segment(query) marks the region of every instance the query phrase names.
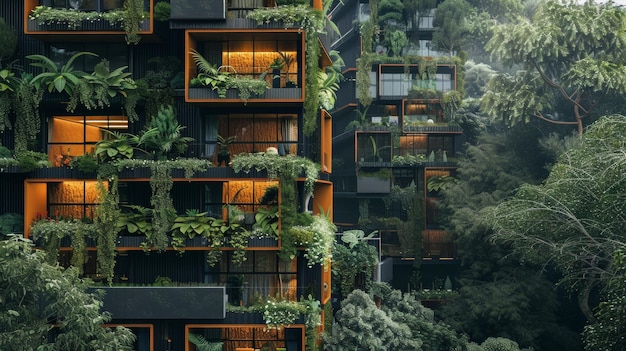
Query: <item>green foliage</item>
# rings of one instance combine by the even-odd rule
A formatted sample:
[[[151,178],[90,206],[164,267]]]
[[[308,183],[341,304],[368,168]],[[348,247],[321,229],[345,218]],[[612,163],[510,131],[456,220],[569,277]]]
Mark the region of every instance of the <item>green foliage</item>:
[[[97,185],[97,190],[100,196],[100,203],[96,206],[94,224],[96,230],[97,260],[97,272],[108,284],[112,284],[114,273],[116,240],[119,229],[117,222],[120,217],[118,186],[118,180],[116,176],[109,179],[108,190],[103,182],[99,179]]]
[[[14,53],[17,46],[17,36],[14,29],[10,26],[6,24],[3,18],[0,18],[0,66],[3,60],[7,59],[13,56]]]
[[[34,20],[40,25],[61,25],[65,26],[69,29],[75,30],[80,28],[85,21],[96,22],[106,20],[112,25],[122,22],[125,14],[123,10],[114,10],[106,12],[86,11],[81,11],[43,6],[37,6],[29,13],[29,19]]]
[[[189,341],[195,345],[197,351],[219,351],[223,350],[223,342],[208,342],[202,335],[193,333],[188,334]]]
[[[473,14],[475,10],[466,0],[446,0],[438,6],[433,23],[435,30],[433,34],[432,42],[438,49],[448,51],[451,56],[462,48],[470,35],[470,31],[467,22],[467,18]]]
[[[43,96],[43,89],[39,89],[37,85],[32,82],[32,75],[23,73],[20,78],[15,88],[12,100],[12,105],[16,115],[14,127],[15,131],[15,140],[14,149],[16,153],[23,151],[35,149],[38,135],[40,131],[41,122],[39,111],[39,105]]]
[[[30,151],[15,151],[15,158],[23,171],[29,172],[35,169],[40,168],[50,167],[51,165],[49,160],[48,155],[40,152]]]
[[[367,294],[360,290],[355,290],[341,302],[341,309],[336,312],[336,322],[332,336],[325,336],[325,350],[376,350],[380,351],[405,349],[410,350],[419,350],[422,345],[421,341],[413,337],[408,325],[399,321],[395,321],[384,311],[378,308],[374,302]]]
[[[306,195],[313,193],[315,183],[319,176],[319,166],[309,159],[295,155],[283,156],[261,153],[252,154],[248,153],[242,153],[234,156],[231,162],[232,167],[235,172],[248,172],[253,169],[260,171],[267,170],[268,178],[273,179],[279,178],[283,180],[293,181],[304,172],[305,180],[305,191]]]
[[[613,103],[606,106],[605,101],[615,101],[626,92],[626,73],[622,66],[625,44],[621,33],[625,14],[620,8],[611,4],[597,4],[589,1],[581,4],[559,2],[551,0],[540,4],[531,20],[519,17],[515,22],[500,24],[494,27],[494,34],[486,48],[506,65],[519,65],[520,69],[513,78],[498,76],[497,84],[490,84],[486,94],[495,96],[485,102],[484,110],[494,119],[503,119],[511,124],[526,121],[532,116],[548,122],[576,126],[579,134],[583,132],[583,121],[595,118],[594,111],[602,107],[605,114],[623,111],[620,104]],[[547,92],[556,97],[551,100]]]
[[[255,216],[255,222],[253,226],[253,234],[258,237],[268,237],[278,239],[279,235],[279,218],[278,205],[269,208],[263,207],[259,207]]]
[[[0,349],[5,350],[112,350],[129,351],[133,349],[134,336],[130,330],[122,327],[112,328],[101,327],[112,319],[109,313],[100,313],[102,306],[101,295],[87,293],[88,282],[79,278],[77,270],[72,268],[64,270],[57,265],[46,264],[45,252],[38,250],[34,250],[31,243],[17,237],[0,242],[0,298],[4,313],[0,314]],[[55,339],[48,337],[52,320],[56,329]]]
[[[70,167],[84,173],[90,173],[98,171],[98,160],[94,153],[89,153],[75,157],[74,156],[70,162]]]
[[[42,72],[37,75],[31,80],[31,84],[38,86],[45,87],[49,93],[55,91],[61,93],[65,92],[71,97],[76,86],[79,82],[87,73],[79,70],[75,70],[73,65],[74,61],[82,56],[98,56],[97,54],[89,52],[77,52],[70,57],[67,62],[60,67],[48,57],[41,55],[29,55],[25,57],[32,61],[31,66],[42,68]]]
[[[624,350],[624,341],[626,338],[626,330],[623,320],[626,315],[626,255],[622,247],[613,253],[612,276],[609,280],[603,292],[603,298],[594,314],[597,319],[597,323],[585,326],[583,334],[585,345],[585,350],[604,350],[617,351]]]
[[[15,233],[24,233],[23,216],[16,213],[5,213],[0,216],[0,235],[5,235]]]
[[[144,1],[142,0],[124,0],[123,12],[124,14],[122,23],[125,31],[126,31],[126,36],[125,36],[127,44],[138,44],[140,40],[139,32],[140,28],[140,24],[143,19],[147,18],[144,13],[143,9]]]
[[[130,210],[127,212],[121,212],[117,220],[116,225],[120,230],[124,230],[130,234],[135,234],[148,236],[153,229],[151,221],[152,213],[152,209],[146,208],[142,206],[134,205],[124,206]]]
[[[398,0],[381,0],[378,7],[378,23],[382,26],[386,26],[390,21],[394,21],[400,25],[404,18],[403,15],[404,5],[402,1]]]
[[[578,144],[561,156],[558,163],[553,167],[547,180],[542,185],[526,185],[521,187],[514,198],[497,206],[492,213],[491,220],[496,231],[495,239],[512,245],[512,249],[526,260],[540,264],[548,262],[559,270],[568,287],[577,287],[583,301],[590,286],[606,282],[606,271],[610,266],[612,254],[623,242],[622,237],[625,209],[623,198],[626,188],[626,183],[622,175],[625,163],[623,151],[623,137],[626,133],[626,119],[620,115],[602,117],[589,128]],[[590,310],[581,302],[582,311],[589,316]]]
[[[160,160],[171,159],[185,152],[188,146],[188,143],[194,140],[193,138],[181,136],[181,131],[185,128],[178,123],[173,106],[160,106],[157,116],[152,118],[138,142],[138,146],[142,147],[149,153],[153,155],[154,160]]]
[[[217,91],[219,98],[226,98],[226,94],[227,90],[232,88],[237,90],[240,98],[246,102],[251,96],[263,94],[267,88],[269,88],[265,80],[240,77],[225,70],[222,70],[223,66],[213,65],[209,62],[196,50],[192,50],[191,53],[198,69],[199,73],[191,81],[191,86],[198,85],[205,86]]]
[[[133,157],[136,145],[139,143],[139,138],[132,134],[106,130],[105,138],[104,138],[96,143],[96,149],[95,154],[101,162],[112,162],[121,159],[129,159]]]
[[[171,7],[169,3],[165,1],[160,1],[154,4],[154,20],[157,21],[162,22],[166,22],[169,20],[171,12]]]
[[[93,73],[83,75],[80,80],[76,82],[70,98],[67,110],[71,112],[75,110],[79,102],[89,110],[99,108],[110,107],[110,99],[119,95],[124,97],[128,97],[128,92],[137,88],[135,81],[132,78],[130,72],[123,72],[129,67],[123,66],[111,71],[108,60],[104,59],[96,65]],[[137,115],[134,112],[128,116],[131,121],[136,120]]]
[[[367,239],[372,236],[375,232],[371,233],[367,236],[363,233],[365,232],[358,230],[344,232],[341,238],[345,245],[336,242],[333,251],[332,273],[339,283],[339,289],[341,296],[346,297],[354,290],[355,279],[359,273],[363,273],[366,281],[366,286],[370,286],[372,282],[372,275],[378,264],[378,253],[375,247],[368,244]]]

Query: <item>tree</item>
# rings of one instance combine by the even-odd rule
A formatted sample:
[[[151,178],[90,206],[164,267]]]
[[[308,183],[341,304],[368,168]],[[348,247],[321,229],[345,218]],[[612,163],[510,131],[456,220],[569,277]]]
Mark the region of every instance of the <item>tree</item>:
[[[587,121],[607,113],[606,109],[621,110],[621,97],[626,91],[626,68],[624,64],[626,45],[624,31],[626,12],[610,3],[598,5],[589,0],[580,5],[570,1],[562,3],[556,0],[550,0],[540,4],[531,20],[520,16],[517,20],[506,24],[495,25],[493,35],[485,48],[506,65],[520,67],[513,75],[500,74],[492,78],[483,100],[483,110],[493,119],[499,119],[511,124],[528,121],[533,117],[550,123],[576,126],[578,133],[582,134]]]
[[[78,277],[78,271],[73,268],[66,269],[46,263],[45,252],[40,250],[35,251],[29,241],[15,236],[0,243],[0,350],[53,351],[75,350],[79,351],[102,350],[112,351],[133,349],[134,334],[128,329],[120,327],[114,329],[100,327],[111,319],[110,314],[100,312],[102,305],[101,296],[85,292],[88,282]]]
[[[538,274],[540,267],[510,255],[510,248],[504,243],[488,241],[493,232],[488,220],[489,210],[512,195],[522,183],[539,183],[547,174],[542,165],[552,160],[543,158],[536,140],[541,136],[531,125],[519,125],[506,130],[489,124],[488,131],[479,137],[474,145],[468,145],[464,158],[460,160],[457,172],[457,182],[443,193],[441,202],[448,219],[446,229],[456,240],[461,261],[458,296],[445,302],[441,310],[437,311],[442,319],[457,330],[467,334],[472,341],[480,342],[489,337],[500,336],[512,339],[525,347],[531,346],[538,350],[579,350],[583,346],[576,343],[577,336],[572,327],[564,322],[571,322],[571,318],[558,319],[569,306],[566,302],[559,303],[559,292],[554,287],[554,280],[547,274]]]
[[[595,322],[589,303],[589,295],[594,287],[606,283],[611,276],[612,256],[616,249],[623,247],[626,243],[623,238],[624,224],[626,220],[626,178],[622,177],[626,169],[626,159],[623,140],[626,135],[626,120],[621,114],[601,118],[587,129],[580,142],[561,156],[543,185],[523,185],[512,199],[502,203],[493,210],[491,218],[495,231],[493,241],[511,244],[514,251],[527,261],[557,268],[562,275],[562,284],[578,293],[580,308],[590,322]]]
[[[462,48],[470,33],[467,20],[476,10],[465,0],[446,0],[438,6],[434,17],[433,26],[436,28],[433,34],[432,42],[438,49],[448,51],[451,57]]]
[[[421,342],[418,342],[411,337],[411,331],[407,325],[392,320],[383,310],[379,309],[371,298],[361,290],[355,290],[341,302],[341,308],[336,314],[336,327],[331,337],[326,338],[325,350],[367,350],[376,351],[399,350],[421,350]]]
[[[613,256],[613,260],[612,271],[613,275],[610,279],[604,292],[604,299],[600,304],[595,314],[598,323],[586,326],[583,333],[586,350],[591,351],[597,350],[616,351],[622,351],[626,350],[626,321],[623,320],[626,315],[626,251],[622,248],[616,251]]]

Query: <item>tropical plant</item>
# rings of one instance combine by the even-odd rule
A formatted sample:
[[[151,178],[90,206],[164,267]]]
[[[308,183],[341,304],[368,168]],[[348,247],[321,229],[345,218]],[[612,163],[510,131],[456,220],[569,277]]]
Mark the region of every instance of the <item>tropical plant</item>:
[[[219,146],[218,155],[218,165],[222,165],[222,161],[227,167],[230,162],[230,154],[229,145],[236,140],[236,136],[230,136],[225,138],[220,135],[217,135],[217,142]]]
[[[186,128],[178,123],[173,106],[160,106],[157,116],[154,116],[138,141],[138,146],[144,148],[147,152],[152,154],[154,160],[163,160],[173,158],[185,152],[189,143],[195,139],[188,137],[181,136],[181,131]]]
[[[70,98],[70,102],[68,106],[68,111],[73,111],[79,102],[88,109],[101,108],[110,106],[110,98],[114,98],[117,94],[127,98],[128,91],[136,89],[137,87],[129,72],[124,72],[128,66],[123,66],[111,71],[107,60],[104,59],[96,65],[92,74],[81,76],[82,79],[77,82],[73,93]],[[132,121],[136,118],[128,118]]]
[[[223,342],[208,342],[202,335],[193,333],[188,334],[189,341],[195,345],[197,351],[219,351],[223,350]]]
[[[200,212],[194,209],[195,210],[187,210],[184,216],[178,216],[174,221],[174,223],[171,228],[172,232],[172,247],[180,252],[184,251],[185,243],[186,238],[193,239],[195,236],[208,237],[212,228],[211,224],[215,219],[207,216],[207,212]]]
[[[362,273],[365,279],[365,287],[369,287],[372,282],[372,274],[378,263],[378,253],[375,247],[369,244],[367,239],[373,236],[374,232],[366,236],[362,230],[351,230],[343,233],[341,237],[343,244],[337,242],[333,248],[332,265],[332,270],[333,276],[337,279],[340,293],[342,297],[347,297],[349,293],[353,291],[355,286],[355,280],[358,274]]]
[[[40,87],[46,87],[48,92],[56,91],[60,93],[64,92],[73,97],[74,88],[84,76],[88,75],[86,72],[74,69],[73,62],[82,56],[98,56],[97,54],[89,52],[77,52],[70,57],[67,62],[60,67],[48,57],[41,55],[29,55],[25,57],[32,61],[31,65],[42,69],[42,72],[32,78],[30,83]]]
[[[96,143],[96,149],[95,154],[101,162],[111,162],[124,158],[129,159],[133,157],[136,145],[139,143],[139,137],[129,133],[123,133],[115,131],[110,131],[105,129],[104,131],[110,136],[103,139]]]
[[[273,206],[268,208],[266,207],[259,207],[255,216],[255,222],[253,226],[253,235],[260,237],[266,237],[278,239],[279,235],[279,217],[278,206]]]
[[[129,233],[130,234],[136,234],[148,236],[153,229],[151,221],[152,213],[152,209],[137,205],[127,205],[124,207],[129,209],[129,211],[120,213],[116,223],[116,227]]]
[[[198,52],[192,49],[191,53],[199,71],[196,77],[194,77],[190,83],[192,86],[197,84],[208,87],[217,91],[218,97],[225,98],[227,90],[232,88],[237,90],[240,98],[245,102],[253,95],[261,95],[268,87],[262,75],[261,79],[256,79],[245,77],[238,77],[236,71],[233,75],[228,71],[223,69],[228,67],[213,65],[209,62]],[[234,70],[231,66],[229,68]]]
[[[454,177],[446,175],[437,176],[429,177],[427,183],[427,189],[430,193],[430,191],[435,191],[444,190],[456,182],[456,180]]]

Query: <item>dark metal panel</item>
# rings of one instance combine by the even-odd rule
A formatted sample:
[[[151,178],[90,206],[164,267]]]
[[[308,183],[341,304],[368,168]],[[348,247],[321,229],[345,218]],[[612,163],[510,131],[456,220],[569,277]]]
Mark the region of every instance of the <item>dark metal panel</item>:
[[[111,287],[99,288],[105,291],[103,310],[110,312],[114,319],[224,319],[226,314],[226,296],[225,287],[204,286],[206,287]]]

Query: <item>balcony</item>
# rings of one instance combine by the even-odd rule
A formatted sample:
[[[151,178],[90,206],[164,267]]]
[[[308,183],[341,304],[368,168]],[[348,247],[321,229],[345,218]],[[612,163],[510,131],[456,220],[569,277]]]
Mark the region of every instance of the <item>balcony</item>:
[[[426,230],[422,232],[422,242],[423,258],[429,260],[451,260],[457,258],[456,250],[456,246],[453,242],[452,238],[443,230]]]
[[[417,64],[381,64],[375,67],[372,73],[377,75],[377,97],[382,100],[396,100],[409,97],[417,99],[439,101],[441,93],[456,90],[456,69],[455,65],[430,63],[432,68],[422,68]],[[425,92],[429,95],[424,96]]]
[[[186,83],[185,98],[187,102],[208,103],[241,103],[241,105],[265,103],[300,104],[304,101],[303,89],[304,81],[304,33],[295,29],[221,29],[187,30],[185,48],[187,54],[186,59]]]
[[[43,39],[58,40],[63,40],[57,36],[72,35],[103,35],[119,37],[121,41],[127,33],[124,26],[123,17],[128,18],[129,14],[123,7],[123,0],[25,0],[24,15],[26,20],[25,34],[32,35],[42,35]],[[153,34],[153,0],[144,0],[143,13],[137,14],[138,22],[137,34],[142,35]]]

